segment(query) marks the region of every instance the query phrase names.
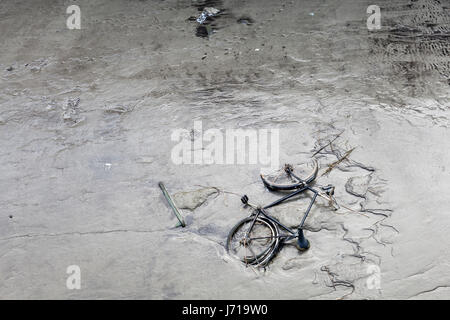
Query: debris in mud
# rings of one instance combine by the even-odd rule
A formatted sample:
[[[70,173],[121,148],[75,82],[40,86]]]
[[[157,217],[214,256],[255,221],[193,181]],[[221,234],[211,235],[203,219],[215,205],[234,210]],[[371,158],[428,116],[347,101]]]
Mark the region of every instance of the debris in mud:
[[[353,149],[348,150],[343,156],[336,161],[327,166],[328,167],[321,176],[327,175],[330,172],[343,161],[346,160],[348,160],[349,155],[352,153],[355,148],[351,148]]]
[[[245,16],[240,17],[237,21],[237,23],[248,25],[252,25],[254,22],[254,21],[251,17]]]
[[[316,156],[318,154],[324,149],[328,146],[331,146],[332,143],[340,137],[345,130],[343,130],[338,134],[331,140],[329,140],[329,142],[323,146],[318,149],[318,150],[313,153],[312,157]]]
[[[69,99],[67,103],[68,107],[73,108],[79,107],[78,106],[80,102],[80,98],[75,98],[77,99]]]
[[[175,204],[172,198],[165,187],[163,183],[164,182],[159,182],[158,184],[163,193],[164,196],[168,202],[173,211],[179,222],[176,227],[182,226],[183,227],[187,226],[178,208]]]
[[[266,267],[279,251],[279,247],[287,240],[297,239],[293,244],[300,252],[304,252],[310,248],[310,242],[304,235],[304,228],[305,222],[316,200],[317,196],[321,195],[331,202],[334,191],[334,187],[330,185],[316,189],[311,188],[309,185],[316,179],[318,171],[318,163],[316,159],[312,159],[314,166],[312,170],[308,175],[301,178],[294,174],[294,169],[292,165],[285,165],[282,169],[277,171],[273,174],[261,174],[260,176],[266,188],[272,191],[287,191],[292,192],[266,205],[259,206],[249,202],[249,198],[245,195],[241,198],[241,202],[251,207],[254,211],[251,216],[239,222],[232,228],[227,238],[226,248],[228,252],[239,257],[246,265],[250,264],[254,266]],[[276,206],[286,201],[290,201],[295,197],[306,191],[312,192],[314,194],[303,214],[300,224],[293,229],[291,229],[270,216],[265,210]],[[263,244],[255,242],[256,239],[260,240],[265,239],[275,239],[272,241],[263,240]],[[280,230],[284,230],[288,232],[283,234]],[[290,181],[286,183],[286,178]],[[249,251],[252,255],[247,255]]]
[[[116,106],[114,107],[108,107],[105,109],[105,113],[109,113],[122,114],[132,111],[132,108],[125,106]]]
[[[214,194],[218,194],[218,190],[214,188],[208,187],[209,188],[204,188],[192,191],[175,193],[174,200],[181,209],[185,209],[194,210],[200,206],[205,202],[206,202],[209,197]]]
[[[201,1],[198,3],[192,5],[197,8],[200,13],[199,17],[192,16],[187,19],[189,21],[194,21],[198,23],[196,28],[195,35],[202,38],[207,38],[219,28],[216,23],[216,19],[223,17],[228,15],[227,10],[220,7],[222,5],[222,1],[216,0],[209,0],[205,1]]]
[[[199,24],[203,24],[209,16],[210,17],[217,15],[220,11],[220,10],[215,8],[209,7],[205,7],[203,11],[200,15],[196,20]]]
[[[67,122],[71,123],[71,127],[74,127],[81,123],[85,121],[87,119],[84,117],[79,115],[79,113],[78,106],[80,102],[80,98],[75,98],[77,99],[69,99],[68,98],[67,105],[63,107],[63,112],[64,110],[62,117],[65,122]]]
[[[43,68],[47,66],[49,62],[45,59],[39,59],[32,62],[31,63],[26,65],[31,67],[30,70],[32,72],[40,72],[42,69]]]
[[[6,69],[8,71],[12,71],[15,69],[11,66]]]

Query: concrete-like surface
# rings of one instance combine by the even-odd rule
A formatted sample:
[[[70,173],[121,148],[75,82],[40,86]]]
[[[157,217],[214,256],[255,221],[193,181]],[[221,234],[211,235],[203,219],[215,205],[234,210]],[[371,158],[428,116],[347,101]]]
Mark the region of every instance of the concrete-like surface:
[[[450,1],[380,0],[382,29],[368,32],[366,25],[368,0],[274,1],[208,1],[224,13],[214,21],[214,33],[206,38],[196,36],[197,23],[188,18],[198,15],[203,2],[178,0],[156,1],[97,0],[93,1],[3,1],[0,8],[0,299],[87,299],[125,298],[130,299],[232,298],[293,299],[377,299],[450,298],[450,196],[449,88],[450,74]],[[260,182],[258,165],[175,165],[171,159],[173,130],[194,128],[194,121],[202,121],[205,130],[211,128],[280,129],[280,162],[306,163],[311,154],[341,131],[343,135],[318,155],[321,173],[343,153],[356,146],[349,158],[317,181],[321,184],[335,184],[337,200],[356,211],[332,211],[321,199],[307,220],[307,235],[313,245],[309,251],[300,255],[293,246],[285,246],[265,272],[250,269],[227,255],[223,247],[230,227],[248,214],[235,194],[246,194],[256,202],[266,203],[275,198]],[[187,228],[174,228],[175,219],[156,184],[162,180],[176,197],[186,216]],[[272,213],[291,226],[298,224],[305,201],[297,201],[272,209]],[[66,8],[75,3],[81,7],[81,30],[68,30]],[[75,264],[81,268],[81,290],[70,290],[66,287],[67,267]],[[220,192],[200,197],[196,190],[206,187],[217,188]],[[370,285],[371,273],[380,268],[380,287]],[[253,24],[237,23],[240,17],[252,18]]]

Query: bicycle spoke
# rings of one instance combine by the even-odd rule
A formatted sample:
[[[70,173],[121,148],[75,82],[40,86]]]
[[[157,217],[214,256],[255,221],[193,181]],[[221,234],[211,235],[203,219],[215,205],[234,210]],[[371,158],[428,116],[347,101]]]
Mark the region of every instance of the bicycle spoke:
[[[251,252],[253,255],[258,264],[259,264],[259,261],[257,257],[253,251],[250,247],[248,247]]]
[[[249,227],[249,228],[245,234],[246,239],[247,238],[249,233],[253,227],[257,219],[259,214],[256,214],[250,226]]]

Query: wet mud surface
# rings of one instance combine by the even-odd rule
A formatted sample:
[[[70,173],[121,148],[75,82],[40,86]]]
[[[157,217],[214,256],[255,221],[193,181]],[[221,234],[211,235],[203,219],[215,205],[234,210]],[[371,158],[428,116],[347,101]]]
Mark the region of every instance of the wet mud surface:
[[[67,0],[48,5],[46,1],[4,1],[0,3],[1,54],[0,70],[0,296],[4,298],[66,298],[207,299],[211,298],[300,299],[379,299],[450,298],[449,248],[449,181],[450,1],[380,1],[382,29],[368,32],[366,25],[368,1],[140,1],[79,1],[82,13],[81,30],[69,30],[65,27]],[[194,121],[202,121],[204,129],[244,128],[249,129],[276,128],[280,130],[280,163],[307,164],[314,153],[320,164],[316,185],[335,184],[340,210],[334,210],[320,198],[307,219],[305,229],[312,248],[302,254],[291,244],[286,244],[265,271],[247,267],[225,252],[226,236],[234,224],[251,213],[238,200],[244,193],[257,204],[266,204],[280,196],[263,188],[257,165],[175,165],[171,159],[173,130],[181,129],[193,130]],[[289,227],[297,226],[311,195],[303,195],[269,211]],[[162,180],[184,213],[187,228],[175,228],[176,220],[157,185]],[[66,267],[78,264],[82,271],[82,290],[66,289]],[[222,14],[205,20],[210,29],[199,32],[196,19],[205,7],[219,8]],[[374,270],[380,271],[379,286],[370,286]]]

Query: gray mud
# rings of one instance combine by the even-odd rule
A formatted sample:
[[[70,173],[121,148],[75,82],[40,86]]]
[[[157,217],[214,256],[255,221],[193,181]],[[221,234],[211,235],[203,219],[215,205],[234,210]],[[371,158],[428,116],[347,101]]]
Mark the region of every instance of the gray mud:
[[[53,298],[220,299],[224,298],[351,299],[450,298],[449,167],[450,1],[378,1],[382,12],[382,29],[370,33],[366,27],[366,8],[374,1],[261,1],[217,1],[213,5],[225,13],[206,22],[212,34],[199,36],[193,16],[198,17],[201,1],[168,0],[164,1],[78,1],[82,12],[81,30],[67,30],[65,10],[73,1],[0,1],[0,188],[0,297],[12,299]],[[264,204],[277,197],[265,189],[259,179],[259,166],[244,165],[175,165],[171,160],[173,129],[192,129],[195,120],[202,120],[205,128],[280,128],[280,163],[304,163],[318,150],[319,184],[335,184],[337,201],[351,209],[333,210],[320,198],[306,222],[306,234],[312,244],[310,250],[301,254],[291,245],[286,245],[265,271],[249,268],[227,255],[223,246],[228,232],[236,222],[249,214],[234,193],[248,195],[254,202]],[[277,206],[270,212],[288,225],[297,226],[307,199]],[[162,180],[184,210],[187,228],[174,228],[176,220],[157,186]],[[78,264],[82,273],[82,290],[66,289],[66,267]],[[374,266],[381,271],[378,289],[367,284]],[[354,147],[348,158],[329,168]]]

